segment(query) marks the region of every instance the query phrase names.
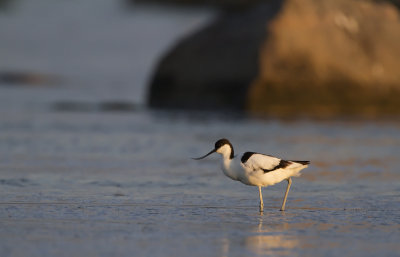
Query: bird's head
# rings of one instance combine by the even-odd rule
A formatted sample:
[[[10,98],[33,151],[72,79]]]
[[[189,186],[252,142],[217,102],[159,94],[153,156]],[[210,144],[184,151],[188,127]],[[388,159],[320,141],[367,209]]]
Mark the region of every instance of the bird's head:
[[[215,152],[221,154],[230,158],[231,160],[234,156],[234,152],[232,144],[228,140],[224,138],[225,139],[221,139],[216,142],[215,145],[214,149],[212,150],[207,154],[201,157],[197,158],[193,158],[193,159],[198,160],[203,159],[208,156]]]

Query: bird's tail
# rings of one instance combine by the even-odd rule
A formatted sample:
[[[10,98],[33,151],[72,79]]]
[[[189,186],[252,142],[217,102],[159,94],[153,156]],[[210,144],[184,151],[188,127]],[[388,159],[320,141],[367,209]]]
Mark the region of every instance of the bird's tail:
[[[306,165],[310,164],[310,161],[291,161],[297,163],[304,165]]]

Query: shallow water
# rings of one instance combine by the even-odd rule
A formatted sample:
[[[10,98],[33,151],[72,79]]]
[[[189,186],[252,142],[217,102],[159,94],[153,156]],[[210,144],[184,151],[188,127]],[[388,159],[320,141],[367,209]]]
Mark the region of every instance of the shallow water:
[[[0,249],[4,256],[51,256],[55,255],[106,256],[112,255],[127,256],[306,256],[396,256],[399,252],[400,222],[399,145],[399,124],[395,123],[298,121],[294,122],[266,121],[243,118],[224,118],[220,116],[197,118],[177,113],[142,111],[126,113],[57,112],[45,111],[1,113],[0,138],[0,224]],[[311,160],[312,164],[299,178],[295,178],[288,198],[287,212],[278,211],[285,188],[284,183],[263,189],[266,211],[261,216],[258,210],[258,189],[229,180],[220,172],[218,155],[202,161],[195,161],[189,158],[206,153],[219,137],[229,137],[238,151],[250,149],[286,158]]]

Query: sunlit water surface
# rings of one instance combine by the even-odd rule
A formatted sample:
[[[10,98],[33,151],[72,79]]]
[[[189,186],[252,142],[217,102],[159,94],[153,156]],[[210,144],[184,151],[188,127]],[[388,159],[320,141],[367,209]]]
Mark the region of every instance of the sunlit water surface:
[[[188,114],[142,111],[126,113],[86,113],[45,111],[1,113],[0,137],[0,250],[4,256],[53,256],[108,256],[112,254],[120,256],[318,256],[389,256],[399,253],[400,226],[399,185],[399,124],[394,123],[344,122],[324,122],[302,121],[292,122],[264,121],[241,118],[208,117],[204,114],[193,118]],[[226,179],[219,168],[220,162],[218,155],[197,162],[189,158],[204,154],[212,148],[215,140],[227,136],[236,147],[236,151],[253,150],[291,159],[311,160],[312,164],[299,178],[295,178],[289,195],[286,212],[279,212],[279,208],[286,185],[283,183],[264,189],[265,212],[262,216],[258,211],[258,189]]]

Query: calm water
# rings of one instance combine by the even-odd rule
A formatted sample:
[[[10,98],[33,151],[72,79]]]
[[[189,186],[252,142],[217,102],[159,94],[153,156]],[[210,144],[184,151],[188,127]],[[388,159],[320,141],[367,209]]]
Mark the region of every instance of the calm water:
[[[394,256],[399,253],[400,223],[399,144],[400,146],[399,124],[385,124],[334,122],[295,122],[259,121],[247,119],[224,119],[219,117],[198,119],[175,113],[156,113],[143,110],[129,113],[70,113],[49,111],[1,113],[0,144],[0,249],[3,256],[72,256],[108,256],[114,254],[121,256],[262,256]],[[284,157],[311,160],[313,164],[303,172],[303,176],[294,180],[285,213],[278,211],[285,188],[284,183],[264,189],[265,214],[259,215],[257,189],[230,180],[221,174],[218,155],[197,163],[189,158],[208,152],[215,140],[224,136],[229,137],[238,150],[250,149]]]
[[[27,85],[0,85],[0,256],[399,256],[400,250],[400,121],[290,121],[262,120],[205,113],[154,112],[144,109],[145,83],[155,62],[155,55],[188,29],[208,20],[214,12],[205,10],[190,13],[172,9],[162,11],[156,8],[126,13],[107,1],[98,1],[98,11],[88,12],[90,6],[41,0],[39,6],[29,6],[30,1],[22,1],[0,17],[2,34],[9,35],[0,42],[1,57],[1,70],[26,69],[60,76],[61,83],[34,87]],[[290,159],[311,160],[312,164],[299,178],[295,178],[288,199],[286,212],[278,212],[286,185],[283,183],[263,189],[265,210],[262,216],[258,211],[258,189],[225,178],[219,168],[220,162],[216,155],[202,161],[189,159],[207,153],[221,136],[230,138],[237,152],[252,150]],[[78,33],[80,42],[72,44],[52,37],[58,27],[51,23],[45,32],[27,34],[25,25],[37,20],[38,24],[46,24],[46,17],[59,25],[75,27],[73,21],[85,18],[79,28],[67,30],[70,34]],[[102,108],[107,101],[127,101],[134,105],[126,111],[107,111]],[[135,37],[150,43],[149,38],[154,37],[154,44],[134,45]],[[54,10],[67,10],[75,19],[55,14]],[[35,48],[23,48],[21,43],[28,39],[34,42]],[[69,54],[58,55],[57,44],[67,49]],[[46,55],[46,46],[41,43],[49,41],[53,54]],[[111,44],[105,57],[99,54]],[[83,54],[85,62],[74,60]],[[124,65],[131,62],[134,67],[146,67],[137,69]],[[105,28],[104,34],[98,30],[99,24]],[[127,26],[134,32],[127,34]],[[86,38],[88,31],[95,33]],[[22,41],[12,41],[12,36]]]

